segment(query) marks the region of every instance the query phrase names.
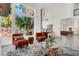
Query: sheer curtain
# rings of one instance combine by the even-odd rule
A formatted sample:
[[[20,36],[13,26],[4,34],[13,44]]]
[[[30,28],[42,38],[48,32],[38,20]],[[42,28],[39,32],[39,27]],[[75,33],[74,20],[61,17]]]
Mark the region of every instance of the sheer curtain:
[[[1,38],[0,40],[0,56],[1,54]],[[1,30],[1,26],[0,25],[0,30]],[[1,22],[1,18],[0,16],[0,20]],[[0,24],[1,24],[1,23],[0,22]],[[0,33],[0,35],[1,35],[1,34]],[[1,31],[0,31],[0,32],[1,32]]]

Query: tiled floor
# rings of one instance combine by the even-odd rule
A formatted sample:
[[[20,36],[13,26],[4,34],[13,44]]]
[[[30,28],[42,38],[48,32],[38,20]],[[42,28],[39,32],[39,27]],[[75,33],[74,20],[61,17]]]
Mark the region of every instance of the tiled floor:
[[[72,35],[68,36],[61,36],[61,37],[56,39],[56,44],[53,46],[58,47],[69,47],[73,49],[79,50],[79,35],[75,35],[71,36]],[[6,55],[8,53],[6,52],[13,51],[15,50],[15,47],[11,45],[6,45],[8,46],[2,46],[1,49],[1,53],[2,55]],[[39,47],[41,47],[41,44],[40,46],[38,42],[35,43],[29,47],[32,47],[36,45]]]
[[[15,51],[15,46],[11,45],[5,45],[7,46],[2,46],[1,49],[1,54],[2,56],[6,56],[8,52],[13,51]],[[42,48],[40,47],[42,46],[40,42],[39,44],[36,40],[33,44],[29,44],[28,46],[28,50],[30,48],[32,48],[33,51],[34,50],[39,50],[37,49]],[[33,46],[34,47],[38,47],[36,48],[33,49]],[[27,50],[27,46],[25,49]],[[19,50],[21,50],[20,48]],[[17,51],[18,51],[18,50],[17,49]]]
[[[72,35],[68,36],[67,37],[65,36],[61,36],[61,39],[57,42],[61,43],[58,45],[62,46],[65,46],[70,47],[74,49],[79,49],[79,35]]]
[[[14,49],[16,48],[12,45],[5,45],[7,46],[2,46],[1,49],[1,54],[2,56],[6,56],[7,52],[12,51],[16,50]]]

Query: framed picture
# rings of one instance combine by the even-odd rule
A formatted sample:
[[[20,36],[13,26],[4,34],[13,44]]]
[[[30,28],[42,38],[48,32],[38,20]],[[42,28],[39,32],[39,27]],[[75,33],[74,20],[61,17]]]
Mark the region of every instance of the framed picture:
[[[79,7],[78,9],[74,9],[73,12],[73,16],[75,16],[79,15]]]
[[[47,32],[52,33],[53,31],[53,24],[49,24],[48,26],[47,24]]]

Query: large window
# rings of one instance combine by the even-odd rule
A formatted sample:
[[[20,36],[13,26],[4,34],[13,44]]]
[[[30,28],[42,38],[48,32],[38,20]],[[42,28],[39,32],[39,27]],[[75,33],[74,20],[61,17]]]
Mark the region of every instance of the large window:
[[[1,19],[1,36],[9,36],[11,33],[11,29],[12,21],[11,16],[6,17],[2,16]]]
[[[20,33],[24,33],[25,34],[26,33],[28,35],[32,35],[33,34],[34,26],[34,19],[30,17],[24,16],[16,16],[15,21],[16,19],[15,23],[20,30]]]
[[[15,16],[15,24],[17,27],[17,28],[16,32],[21,33],[28,35],[33,35],[34,31],[34,11],[31,7],[21,4],[15,4],[15,13],[16,11]]]

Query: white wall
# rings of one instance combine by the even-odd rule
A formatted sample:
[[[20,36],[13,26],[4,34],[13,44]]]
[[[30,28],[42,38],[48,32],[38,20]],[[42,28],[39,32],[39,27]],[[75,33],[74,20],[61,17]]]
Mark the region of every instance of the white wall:
[[[40,31],[40,9],[43,8],[45,9],[45,15],[48,20],[49,25],[50,24],[53,24],[53,30],[56,34],[57,35],[59,36],[60,32],[60,20],[68,17],[72,17],[73,15],[73,4],[69,3],[71,4],[65,3],[52,3],[48,4],[25,4],[28,5],[34,8],[36,12],[35,19],[35,30],[36,32]]]
[[[53,24],[53,30],[56,33],[56,35],[59,35],[60,34],[60,21],[62,18],[72,17],[73,16],[73,4],[70,3],[51,3],[49,4],[49,3],[25,3],[25,4],[23,4],[24,6],[29,6],[32,7],[35,10],[35,18],[34,18],[34,35],[36,32],[40,32],[41,31],[41,23],[40,22],[41,22],[40,11],[41,8],[44,8],[45,9],[45,15],[48,20],[48,22],[49,24]],[[14,24],[13,27],[15,27]],[[15,30],[14,28],[13,30]],[[13,5],[15,5],[13,4]],[[13,6],[14,7],[14,6]]]
[[[73,6],[72,5],[74,4],[70,4],[64,3],[66,4],[62,3],[64,4],[52,4],[46,5],[45,9],[46,7],[46,16],[48,17],[49,23],[52,23],[53,25],[53,30],[56,34],[57,35],[59,36],[60,32],[60,20],[63,18],[72,17],[73,15]]]

